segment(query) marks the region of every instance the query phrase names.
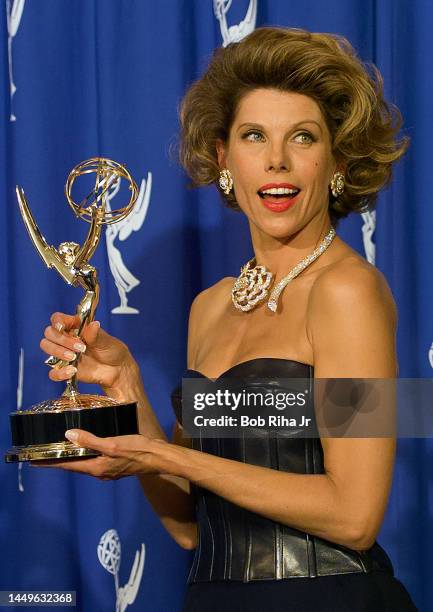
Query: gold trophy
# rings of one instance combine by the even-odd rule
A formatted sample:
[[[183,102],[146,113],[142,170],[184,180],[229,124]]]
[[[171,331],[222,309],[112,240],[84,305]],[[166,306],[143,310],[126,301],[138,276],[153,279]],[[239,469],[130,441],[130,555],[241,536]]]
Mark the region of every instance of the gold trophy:
[[[84,327],[93,320],[99,298],[100,288],[96,269],[88,263],[95,251],[100,239],[103,225],[116,223],[126,217],[135,205],[138,195],[137,185],[128,171],[123,165],[106,158],[92,158],[77,165],[69,174],[65,187],[65,195],[76,216],[88,222],[90,226],[82,246],[74,242],[62,242],[57,249],[46,242],[33,217],[22,188],[17,186],[16,192],[21,214],[33,244],[48,268],[54,268],[69,285],[82,288],[85,292],[76,310],[80,320],[79,328],[73,332],[79,337]],[[6,462],[30,461],[46,459],[73,458],[99,455],[97,451],[76,446],[64,439],[66,429],[81,428],[103,437],[138,433],[136,402],[122,404],[107,396],[79,393],[75,375],[67,383],[62,396],[56,399],[43,401],[27,410],[20,410],[10,414],[13,447],[5,456]],[[123,179],[128,187],[129,201],[121,208],[112,211],[108,197],[119,185]],[[72,191],[77,178],[93,174],[91,191],[78,204],[74,201]],[[44,362],[51,367],[61,367],[69,363],[76,367],[81,356],[77,354],[75,361],[67,362],[51,356]]]

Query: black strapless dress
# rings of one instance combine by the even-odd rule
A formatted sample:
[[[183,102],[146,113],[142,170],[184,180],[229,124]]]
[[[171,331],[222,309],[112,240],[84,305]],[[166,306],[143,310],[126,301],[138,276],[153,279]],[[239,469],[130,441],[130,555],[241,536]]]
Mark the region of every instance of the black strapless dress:
[[[377,542],[367,551],[356,551],[281,524],[242,508],[203,488],[193,485],[199,538],[188,580],[188,585],[183,612],[347,612],[411,612],[417,610],[404,586],[395,578],[392,562]],[[193,438],[192,447],[197,450],[234,460],[288,472],[311,474],[324,473],[323,452],[320,438],[302,438],[291,435],[280,435],[274,437],[261,433],[255,437],[241,438]],[[308,379],[313,390],[313,366],[292,360],[272,358],[257,358],[233,366],[218,378],[243,378],[248,389],[248,379],[268,379],[273,392],[280,379],[295,378]],[[178,421],[182,423],[182,395],[180,386],[172,393],[172,402]],[[307,415],[315,421],[312,391]],[[205,377],[199,372],[187,369],[185,378]]]

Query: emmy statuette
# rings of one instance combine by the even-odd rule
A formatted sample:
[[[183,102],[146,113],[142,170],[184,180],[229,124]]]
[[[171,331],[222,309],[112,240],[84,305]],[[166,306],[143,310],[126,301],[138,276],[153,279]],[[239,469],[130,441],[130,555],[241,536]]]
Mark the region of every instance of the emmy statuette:
[[[22,188],[17,186],[16,191],[20,211],[32,243],[47,266],[56,270],[66,283],[82,289],[84,294],[76,309],[80,322],[79,328],[73,332],[79,337],[84,327],[93,321],[99,299],[100,289],[97,271],[89,262],[99,244],[103,225],[116,223],[127,216],[134,206],[138,195],[137,185],[128,171],[123,165],[106,158],[92,158],[77,165],[69,174],[65,187],[66,199],[77,217],[89,222],[89,229],[82,246],[74,242],[62,242],[58,248],[49,245],[41,233],[34,219]],[[97,451],[76,446],[64,438],[65,431],[72,428],[80,428],[102,437],[132,434],[138,433],[136,402],[120,403],[107,396],[92,394],[83,394],[78,391],[76,375],[67,381],[62,397],[39,403],[26,410],[20,410],[10,414],[13,447],[5,456],[5,462],[10,462],[76,458],[99,455]],[[117,188],[122,180],[128,187],[128,201],[123,207],[113,210],[106,206],[107,197],[113,189]],[[73,198],[73,188],[78,177],[85,181],[92,180],[90,192],[77,204]],[[57,368],[69,364],[76,367],[82,355],[78,354],[72,362],[66,362],[52,356],[45,361],[48,366]]]

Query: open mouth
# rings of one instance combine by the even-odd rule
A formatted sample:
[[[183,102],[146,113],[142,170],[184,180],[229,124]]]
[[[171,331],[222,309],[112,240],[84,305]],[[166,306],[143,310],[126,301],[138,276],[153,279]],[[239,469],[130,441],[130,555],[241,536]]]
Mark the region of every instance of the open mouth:
[[[297,196],[301,189],[293,188],[272,188],[270,189],[266,189],[262,191],[259,190],[257,193],[263,199],[276,203],[292,199]]]

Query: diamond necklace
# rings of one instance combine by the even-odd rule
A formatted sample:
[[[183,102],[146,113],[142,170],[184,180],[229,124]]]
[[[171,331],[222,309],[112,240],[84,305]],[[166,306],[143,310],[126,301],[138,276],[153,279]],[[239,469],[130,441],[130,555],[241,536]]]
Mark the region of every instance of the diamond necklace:
[[[232,302],[237,309],[244,311],[250,311],[260,302],[267,298],[270,286],[273,278],[273,274],[267,270],[265,266],[259,265],[251,266],[256,261],[254,257],[241,268],[241,272],[239,276],[235,281],[232,290]],[[276,312],[280,295],[286,286],[308,266],[314,261],[328,248],[336,234],[335,230],[332,226],[329,231],[316,249],[293,268],[286,276],[282,278],[272,290],[267,303],[268,308],[273,312]]]

